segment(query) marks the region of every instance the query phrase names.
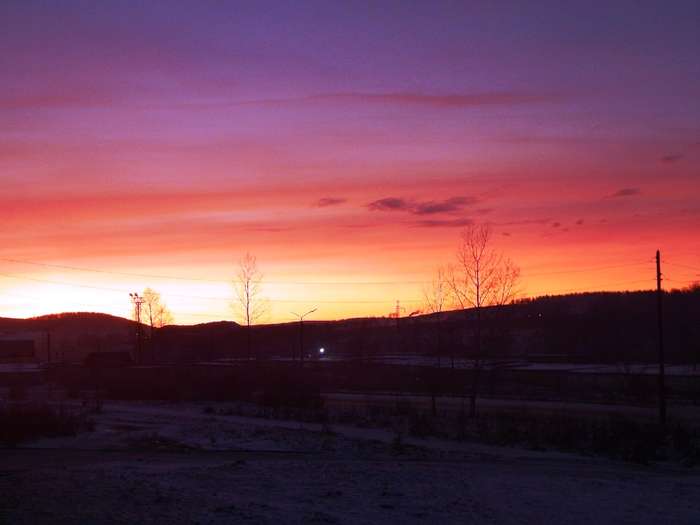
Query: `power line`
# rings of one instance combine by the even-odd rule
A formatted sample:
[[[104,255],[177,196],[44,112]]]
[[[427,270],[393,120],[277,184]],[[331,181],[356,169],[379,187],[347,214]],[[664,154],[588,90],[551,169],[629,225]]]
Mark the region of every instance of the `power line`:
[[[0,258],[1,261],[18,264],[22,264],[77,271],[144,278],[187,281],[198,282],[207,282],[221,284],[229,284],[236,279],[224,280],[217,280],[204,278],[154,274],[147,274],[115,271],[84,267],[54,264],[32,261],[4,258]],[[415,284],[427,284],[429,281],[316,281],[285,281],[265,280],[260,282],[272,284],[293,285],[392,285]]]
[[[71,266],[67,265],[52,264],[33,261],[3,258],[0,258],[1,261],[13,263],[31,265],[52,268],[98,273],[127,276],[131,277],[150,278],[191,281],[199,281],[217,283],[223,283],[228,281],[197,278],[188,278],[176,276],[170,276],[151,274],[145,274],[104,270],[92,268]]]
[[[594,293],[608,287],[625,286],[635,284],[649,283],[650,279],[610,282],[576,288],[560,289],[537,292],[536,297],[557,294],[583,292]],[[322,304],[368,304],[385,305],[394,304],[393,300],[313,300],[305,298],[300,300],[284,299],[270,299],[270,301],[278,303],[301,303],[312,302]],[[33,281],[65,286],[70,286],[109,291],[114,293],[125,294],[125,290],[84,284],[54,281],[23,276],[0,274],[0,276],[13,279]],[[211,320],[226,320],[227,316],[223,314],[195,312],[185,312],[174,310],[173,313],[178,316],[183,316],[207,318]],[[4,292],[3,295],[27,298],[34,300],[41,300],[41,298]],[[92,306],[102,308],[111,308],[113,304],[82,303],[86,306]],[[401,299],[405,303],[423,304],[423,299]],[[188,298],[203,298],[201,297],[178,294],[170,294],[170,295]],[[229,301],[229,299],[209,297],[212,299]],[[677,282],[670,278],[666,280]],[[694,281],[686,281],[689,283]]]
[[[235,280],[219,280],[196,277],[190,277],[156,274],[147,274],[116,271],[85,267],[55,264],[25,260],[6,258],[0,258],[1,261],[17,264],[23,264],[44,267],[105,274],[154,279],[174,280],[198,282],[207,282],[221,284],[229,284]],[[368,285],[423,285],[430,284],[430,281],[419,280],[397,281],[297,281],[293,280],[287,281],[265,280],[262,283],[285,285]],[[622,264],[589,267],[554,271],[529,273],[523,270],[523,275],[531,277],[554,275],[563,275],[575,273],[584,273],[593,271],[632,267],[647,264],[652,261],[644,261]]]
[[[568,270],[550,272],[532,273],[523,272],[524,275],[530,277],[553,275],[560,275],[574,273],[585,273],[590,271],[594,271],[611,269],[624,268],[643,265],[649,264],[650,261],[644,261],[640,262],[615,265],[601,266]]]
[[[44,279],[34,278],[26,276],[12,275],[0,273],[0,276],[13,279],[40,282],[57,285],[110,291],[114,293],[129,294],[128,290],[60,281],[55,281]],[[292,303],[311,302],[325,304],[395,304],[394,300],[315,300],[307,298],[299,299],[279,299],[271,298],[270,301],[281,303]],[[645,283],[649,280],[642,280],[626,281],[603,283],[576,288],[558,289],[539,292],[544,295],[552,293],[561,293],[579,291],[593,291],[597,288]],[[228,298],[200,296],[168,293],[170,294],[162,294],[166,296],[208,300],[233,301]],[[423,303],[424,299],[400,299],[405,303]]]
[[[180,316],[214,317],[228,317],[223,314],[214,313],[190,312],[178,310],[173,310],[170,306],[168,310],[172,310],[175,315]],[[44,298],[31,295],[21,294],[17,294],[13,292],[9,292],[3,291],[1,294],[2,296],[25,299],[24,304],[43,300]],[[91,307],[105,309],[113,308],[117,303],[97,303],[80,301],[81,306]]]
[[[558,293],[583,292],[587,292],[594,293],[597,291],[603,291],[596,288],[602,288],[635,284],[648,283],[652,280],[650,279],[643,279],[645,280],[626,281],[610,283],[601,284],[579,288],[561,289],[553,290],[549,290],[545,292],[539,292],[538,295],[548,295]]]
[[[131,293],[126,289],[122,289],[93,285],[43,279],[14,274],[8,274],[0,273],[0,276],[7,278],[21,280],[26,280],[64,286],[101,290],[115,293],[126,294]],[[312,301],[313,302],[327,304],[390,304],[394,301],[380,300],[313,300],[305,298],[297,300],[289,299],[279,299],[271,298],[270,301],[281,303],[296,303]],[[232,302],[231,298],[205,296],[190,295],[173,293],[162,294],[171,297],[179,297],[193,299],[214,300]],[[403,302],[414,303],[422,303],[423,299],[404,299]]]
[[[696,271],[700,271],[700,267],[696,267],[683,264],[676,263],[665,261],[665,264],[673,266],[692,270]]]
[[[665,276],[663,280],[672,282],[680,284],[691,284],[696,283],[699,281],[697,280],[680,280],[672,278]]]
[[[60,285],[84,288],[94,289],[114,292],[123,293],[130,293],[126,290],[100,286],[55,281],[44,279],[30,277],[22,275],[0,273],[0,276],[7,278],[20,280],[24,280]]]
[[[0,261],[40,266],[117,275],[123,275],[135,277],[173,279],[187,281],[199,281],[219,283],[226,283],[230,281],[219,281],[206,279],[119,272],[63,265],[57,265],[16,259],[0,258]],[[0,277],[46,283],[54,285],[92,289],[121,294],[129,293],[128,289],[38,278],[20,274],[6,274],[0,273]],[[386,305],[393,304],[393,300],[357,300],[353,299],[321,300],[304,297],[303,299],[268,299],[273,303],[294,304],[311,302],[321,304],[331,304]],[[593,292],[598,289],[644,283],[648,280],[635,280],[633,281],[612,282],[575,288],[550,290],[537,293],[541,296],[553,294],[583,292]],[[632,263],[613,265],[608,265],[551,272],[543,272],[526,275],[528,276],[561,275],[630,267],[648,264],[650,260]],[[290,281],[286,282],[274,281],[264,281],[269,283],[290,284],[347,284],[351,285],[360,284],[411,284],[422,283],[422,281],[393,281],[353,282],[349,281],[341,282],[312,282]],[[206,300],[232,302],[232,298],[193,295],[173,293],[165,293],[165,297],[177,297]],[[213,318],[225,315],[175,311],[176,315]],[[424,304],[424,299],[401,299],[402,302],[410,304]],[[109,308],[114,305],[100,305],[91,305],[102,308]],[[681,267],[694,268],[684,265],[676,265]],[[30,299],[41,300],[39,297]]]

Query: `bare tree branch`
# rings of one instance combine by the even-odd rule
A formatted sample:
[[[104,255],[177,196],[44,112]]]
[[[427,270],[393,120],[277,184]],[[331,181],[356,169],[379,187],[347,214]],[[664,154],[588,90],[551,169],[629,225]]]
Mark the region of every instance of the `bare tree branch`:
[[[430,284],[425,287],[423,291],[426,306],[425,311],[433,313],[436,319],[436,325],[434,326],[435,338],[435,352],[437,356],[438,364],[440,368],[440,363],[442,348],[443,312],[448,306],[450,299],[450,284],[448,280],[449,273],[447,268],[442,267],[438,267]],[[452,368],[454,368],[454,356],[452,353],[451,358]]]
[[[425,311],[432,313],[440,313],[444,311],[450,298],[450,289],[447,277],[447,271],[444,267],[439,267],[436,272],[430,284],[425,287],[423,292],[425,303]]]
[[[262,283],[263,275],[259,270],[256,257],[247,252],[244,257],[240,259],[234,285],[236,297],[236,307],[239,317],[247,328],[248,348],[249,358],[251,354],[251,326],[261,319],[267,311],[267,302],[262,297]]]
[[[512,301],[517,296],[520,269],[510,260],[491,247],[492,230],[488,224],[469,226],[462,231],[457,251],[457,263],[448,267],[446,279],[450,289],[454,304],[462,309],[505,304]]]
[[[448,267],[447,280],[454,303],[464,310],[472,308],[475,313],[475,336],[474,369],[471,398],[471,415],[476,416],[476,400],[478,393],[479,374],[482,364],[482,308],[487,306],[502,305],[512,301],[518,293],[517,287],[520,274],[519,268],[509,259],[491,247],[492,231],[488,224],[469,226],[462,231],[457,251],[457,263]]]
[[[520,269],[510,258],[505,258],[497,274],[495,283],[496,285],[493,304],[498,305],[505,305],[513,302],[521,291],[519,287],[520,275]]]
[[[171,312],[162,300],[160,293],[150,288],[146,288],[143,292],[142,296],[143,300],[143,307],[146,319],[150,327],[152,332],[154,328],[160,328],[173,322],[173,317]]]

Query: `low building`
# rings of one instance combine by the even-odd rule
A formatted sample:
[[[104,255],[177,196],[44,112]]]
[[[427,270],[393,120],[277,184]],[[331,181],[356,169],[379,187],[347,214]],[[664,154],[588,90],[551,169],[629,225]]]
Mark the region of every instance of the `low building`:
[[[25,338],[12,338],[7,336],[0,338],[0,363],[34,363],[37,359],[34,339]]]

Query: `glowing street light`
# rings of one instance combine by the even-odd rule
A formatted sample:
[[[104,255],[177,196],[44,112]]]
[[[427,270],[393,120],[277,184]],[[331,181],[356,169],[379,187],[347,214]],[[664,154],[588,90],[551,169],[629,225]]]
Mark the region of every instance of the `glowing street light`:
[[[299,319],[299,324],[300,348],[300,365],[303,365],[304,353],[304,343],[303,326],[304,318],[308,315],[316,311],[318,307],[316,307],[302,314],[299,314],[295,312],[290,312]]]

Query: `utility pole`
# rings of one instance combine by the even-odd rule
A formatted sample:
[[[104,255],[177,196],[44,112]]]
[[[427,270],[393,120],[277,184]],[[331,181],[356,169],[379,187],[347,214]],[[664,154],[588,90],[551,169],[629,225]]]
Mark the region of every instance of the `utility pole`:
[[[299,319],[299,328],[300,358],[300,366],[303,366],[304,356],[304,332],[303,330],[304,318],[308,315],[316,311],[318,308],[314,308],[302,314],[298,314],[294,312],[290,312]]]
[[[656,270],[657,292],[657,311],[658,333],[658,350],[659,368],[658,372],[659,418],[659,422],[662,427],[665,427],[666,421],[666,403],[665,380],[664,346],[662,308],[662,302],[663,292],[661,286],[661,258],[660,251],[656,250]]]
[[[137,325],[136,329],[137,339],[137,346],[136,359],[137,363],[140,363],[142,359],[142,336],[141,313],[141,307],[146,300],[137,293],[130,293],[129,295],[134,305],[135,310],[135,314]]]

